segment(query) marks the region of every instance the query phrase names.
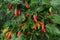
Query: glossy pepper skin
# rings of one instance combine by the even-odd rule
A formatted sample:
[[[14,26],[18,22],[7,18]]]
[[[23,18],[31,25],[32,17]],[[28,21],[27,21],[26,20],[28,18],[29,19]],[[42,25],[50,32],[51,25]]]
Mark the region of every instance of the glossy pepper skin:
[[[35,23],[33,27],[35,31],[37,28],[36,29],[36,25]]]
[[[26,17],[29,17],[30,15],[31,14],[26,14]]]
[[[52,12],[50,12],[50,16],[52,16]]]
[[[16,7],[14,10],[14,14],[15,16],[20,15],[20,9],[19,11]]]
[[[11,10],[13,6],[13,4],[10,4],[8,8],[8,10]]]
[[[24,26],[24,24],[20,24],[20,27]]]
[[[10,31],[6,33],[8,34],[4,37],[7,38],[11,38],[12,32]]]
[[[17,37],[20,36],[21,32],[22,31],[18,31],[17,36]]]
[[[28,3],[26,3],[24,4],[26,8],[30,8],[29,7]]]
[[[42,26],[42,31],[45,32],[46,32],[46,28],[45,30],[44,26],[45,28],[44,23],[40,22],[41,28]]]
[[[37,14],[34,14],[33,17],[34,21],[37,22]]]

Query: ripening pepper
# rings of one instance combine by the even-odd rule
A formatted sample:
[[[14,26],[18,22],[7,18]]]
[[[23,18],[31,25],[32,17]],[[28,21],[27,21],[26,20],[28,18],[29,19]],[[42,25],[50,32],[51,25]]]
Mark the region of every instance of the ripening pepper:
[[[3,30],[2,31],[3,34],[7,32],[8,32],[8,28],[7,28]]]
[[[16,7],[14,10],[14,12],[15,16],[20,15],[20,9],[19,11]]]
[[[5,38],[11,38],[12,32],[11,31],[7,32],[7,34],[5,36]]]
[[[17,37],[20,36],[21,32],[22,31],[18,31],[17,36]]]
[[[52,7],[49,8],[50,16],[52,16]]]

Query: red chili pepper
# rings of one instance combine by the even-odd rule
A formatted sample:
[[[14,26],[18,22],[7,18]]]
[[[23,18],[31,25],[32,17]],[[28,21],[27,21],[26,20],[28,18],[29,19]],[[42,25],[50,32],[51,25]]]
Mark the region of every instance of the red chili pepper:
[[[34,25],[34,30],[36,30],[36,25]]]
[[[17,37],[20,36],[21,32],[22,31],[18,31],[17,36]]]
[[[43,32],[46,32],[46,29],[44,29]]]
[[[25,3],[25,7],[28,8],[29,8],[29,7],[28,3]]]
[[[30,15],[31,14],[26,14],[26,17],[29,17]]]
[[[17,15],[15,16],[20,15],[20,10],[19,10],[16,8],[15,7],[14,14]]]
[[[10,4],[8,8],[10,11],[12,9],[13,5],[14,4]]]
[[[37,21],[37,15],[33,15],[33,18],[36,23]]]
[[[45,30],[44,26],[42,26],[42,31],[45,32],[46,32],[46,28]]]
[[[52,16],[52,12],[50,12],[50,16]]]
[[[24,24],[20,24],[21,27],[25,25]]]
[[[5,37],[6,38],[11,38],[12,32],[10,30],[10,33],[9,31]]]
[[[41,28],[42,26],[42,31],[45,32],[46,32],[45,28],[43,27],[45,27],[43,23],[41,22],[40,21]]]

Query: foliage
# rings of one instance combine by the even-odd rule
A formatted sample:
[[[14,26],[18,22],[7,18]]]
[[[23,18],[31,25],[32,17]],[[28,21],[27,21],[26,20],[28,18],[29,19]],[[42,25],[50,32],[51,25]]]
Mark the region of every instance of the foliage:
[[[0,0],[0,40],[60,40],[60,0]],[[12,32],[11,36],[10,34],[9,36],[8,32]],[[18,31],[21,31],[21,34],[18,33]],[[16,36],[17,34],[17,32],[19,36],[18,37]],[[6,37],[6,34],[8,38],[4,38]]]

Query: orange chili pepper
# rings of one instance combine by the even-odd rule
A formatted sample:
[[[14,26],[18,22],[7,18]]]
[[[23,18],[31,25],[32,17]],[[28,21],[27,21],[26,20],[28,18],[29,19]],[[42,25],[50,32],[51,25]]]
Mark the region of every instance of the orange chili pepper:
[[[12,32],[10,30],[10,33],[9,31],[5,37],[6,38],[11,38]]]
[[[18,31],[17,36],[17,37],[20,36],[21,32],[22,31]]]

